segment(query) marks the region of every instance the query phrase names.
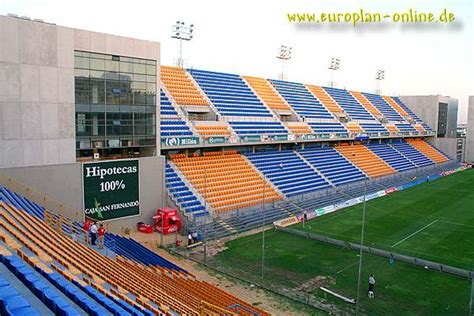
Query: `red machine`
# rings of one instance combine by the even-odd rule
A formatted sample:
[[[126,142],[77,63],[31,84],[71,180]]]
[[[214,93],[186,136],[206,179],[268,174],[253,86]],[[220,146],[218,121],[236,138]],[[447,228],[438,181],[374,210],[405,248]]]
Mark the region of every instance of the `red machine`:
[[[177,232],[181,228],[182,219],[176,210],[168,207],[167,207],[157,209],[157,215],[153,216],[155,229],[159,233],[163,233],[161,234],[166,235]]]

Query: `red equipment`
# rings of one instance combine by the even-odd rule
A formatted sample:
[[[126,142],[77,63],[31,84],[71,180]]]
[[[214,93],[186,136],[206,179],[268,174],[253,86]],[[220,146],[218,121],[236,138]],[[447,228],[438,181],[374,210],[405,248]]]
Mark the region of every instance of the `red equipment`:
[[[182,219],[176,210],[168,207],[167,207],[157,209],[157,215],[153,216],[155,229],[159,233],[163,233],[161,234],[166,235],[177,232],[181,228]]]
[[[137,223],[137,231],[141,232],[142,233],[148,234],[152,234],[153,230],[152,225],[146,224],[142,222],[138,222],[140,223]]]

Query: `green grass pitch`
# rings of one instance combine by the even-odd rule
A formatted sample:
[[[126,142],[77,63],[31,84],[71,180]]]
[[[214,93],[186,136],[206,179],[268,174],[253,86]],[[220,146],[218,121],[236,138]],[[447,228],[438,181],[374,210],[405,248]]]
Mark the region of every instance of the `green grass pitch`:
[[[471,270],[474,264],[474,170],[469,170],[367,202],[365,233],[365,244]],[[471,286],[470,280],[457,277],[370,255],[364,253],[363,262],[360,305],[363,314],[374,315],[468,315]],[[333,297],[325,296],[317,287],[304,290],[295,290],[310,280],[324,277],[323,285],[338,293],[352,298],[356,298],[359,253],[270,229],[265,235],[265,255],[263,281],[266,286],[285,291],[301,298],[322,298],[344,310],[352,307]],[[261,233],[226,242],[227,249],[213,258],[211,263],[228,272],[258,283],[262,282],[262,266]],[[347,241],[360,242],[362,203],[309,221],[292,227]],[[367,278],[370,273],[377,275],[376,298],[370,301],[367,296]]]

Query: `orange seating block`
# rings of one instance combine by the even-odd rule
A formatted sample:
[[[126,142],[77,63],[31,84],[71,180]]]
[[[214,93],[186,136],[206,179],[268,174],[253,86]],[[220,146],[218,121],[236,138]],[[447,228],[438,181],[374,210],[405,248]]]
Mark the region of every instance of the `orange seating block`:
[[[382,113],[365,97],[361,92],[351,91],[349,92],[357,99],[359,103],[361,103],[368,112],[377,117],[378,116],[382,116]]]
[[[309,126],[306,122],[286,122],[285,125],[293,134],[298,134],[296,135],[305,134],[311,134],[312,132],[311,128]]]
[[[408,113],[391,97],[387,96],[382,96],[385,101],[397,112],[403,117],[410,117]]]
[[[396,171],[375,154],[366,147],[362,145],[351,145],[349,146],[340,146],[336,147],[337,150],[358,167],[371,178],[374,178],[387,175],[394,174]]]
[[[260,204],[263,200],[270,202],[283,199],[282,197],[249,163],[241,154],[234,151],[205,152],[203,156],[182,157],[181,155],[170,155],[171,159],[201,195],[205,198],[207,203],[217,212],[225,212],[251,206]]]
[[[209,104],[205,98],[201,94],[198,89],[194,84],[192,80],[187,76],[185,70],[181,68],[175,67],[165,66],[161,66],[161,80],[166,88],[170,93],[175,102],[179,105],[196,106],[209,106]]]
[[[410,139],[406,141],[413,147],[419,151],[433,161],[437,163],[440,163],[447,162],[449,159],[425,141],[420,139],[414,139],[410,140]]]
[[[279,93],[274,90],[271,85],[266,79],[260,78],[255,77],[243,76],[243,78],[254,90],[260,98],[262,100],[266,103],[269,108],[276,110],[290,110],[289,106],[279,94]]]
[[[338,104],[324,89],[318,86],[308,84],[306,86],[315,97],[332,113],[337,114],[343,114],[344,110]]]

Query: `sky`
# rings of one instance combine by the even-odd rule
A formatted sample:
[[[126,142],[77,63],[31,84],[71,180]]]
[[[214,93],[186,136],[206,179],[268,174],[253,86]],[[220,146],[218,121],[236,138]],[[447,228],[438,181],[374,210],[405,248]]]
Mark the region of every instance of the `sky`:
[[[287,80],[327,86],[332,78],[328,69],[330,57],[341,58],[341,68],[333,75],[337,87],[366,92],[374,92],[376,85],[375,74],[378,69],[385,70],[385,78],[381,83],[382,93],[392,95],[444,95],[457,98],[460,104],[458,123],[466,123],[468,96],[474,95],[473,66],[474,41],[472,0],[252,0],[229,0],[225,1],[209,0],[135,0],[131,1],[89,0],[74,1],[60,0],[0,0],[0,14],[14,13],[40,19],[65,26],[161,42],[161,64],[173,65],[178,55],[178,42],[171,38],[171,26],[178,20],[194,24],[194,39],[183,44],[183,56],[188,67],[269,78],[276,78],[281,70],[281,64],[276,58],[279,46],[283,44],[292,47],[292,58],[286,63]],[[431,12],[437,15],[445,8],[457,16],[454,24],[414,25],[385,24],[381,25],[362,25],[354,28],[350,25],[303,25],[289,24],[286,13],[353,12],[362,9],[368,12],[394,13],[403,12],[411,8],[419,12]]]

